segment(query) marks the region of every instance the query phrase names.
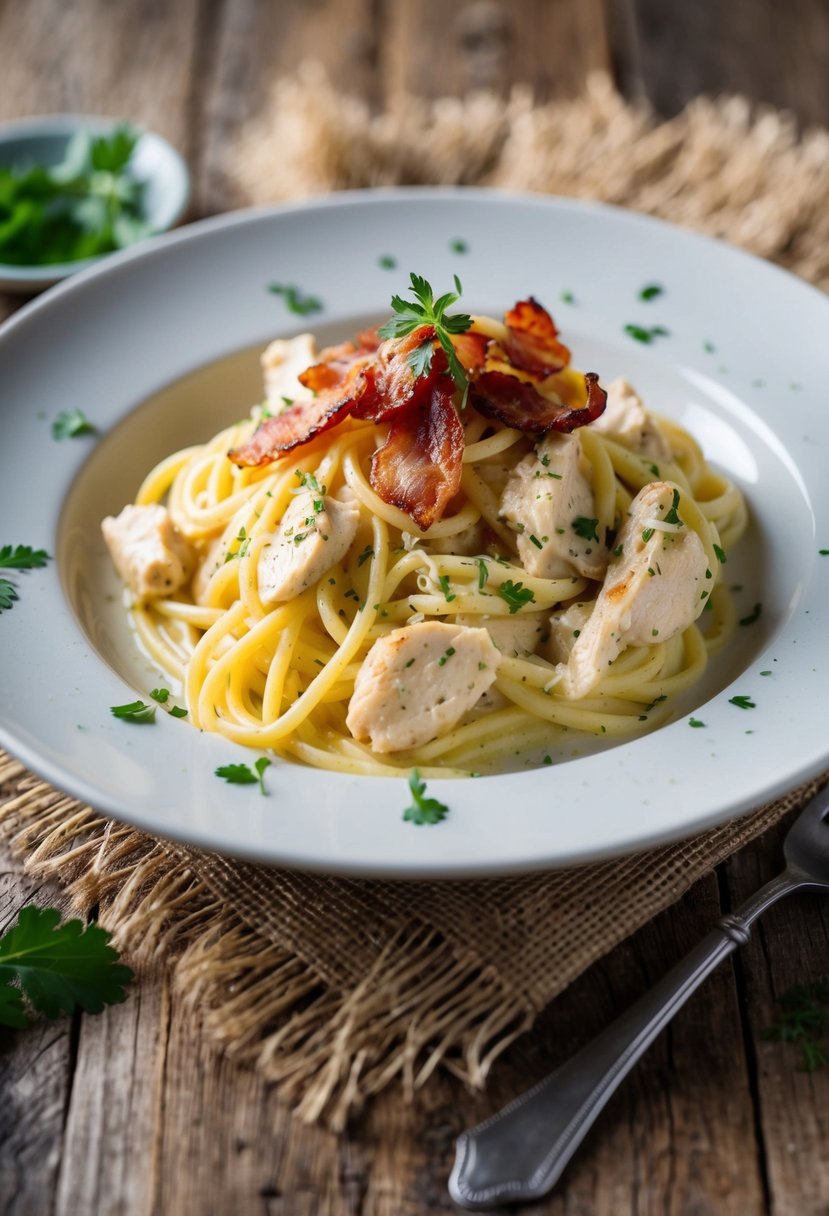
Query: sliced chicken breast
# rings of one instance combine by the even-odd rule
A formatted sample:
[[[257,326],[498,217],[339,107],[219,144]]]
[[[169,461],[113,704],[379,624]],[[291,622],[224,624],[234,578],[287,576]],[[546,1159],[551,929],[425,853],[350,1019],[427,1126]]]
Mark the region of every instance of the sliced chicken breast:
[[[577,574],[594,579],[602,578],[608,562],[607,548],[599,536],[592,489],[589,478],[589,464],[584,456],[579,435],[573,434],[552,434],[545,437],[533,452],[517,465],[507,481],[501,500],[500,513],[516,530],[518,554],[529,575],[547,578],[567,577]]]
[[[354,540],[359,522],[359,512],[356,500],[350,490],[344,488],[339,499],[305,488],[296,495],[286,511],[277,531],[261,552],[257,569],[259,595],[263,603],[279,603],[292,599],[314,584],[344,557]]]
[[[311,398],[313,392],[298,381],[298,375],[317,361],[317,348],[314,336],[307,332],[290,339],[277,339],[269,344],[260,359],[264,381],[266,402],[272,413],[282,412],[292,400]]]
[[[713,584],[713,576],[701,538],[686,526],[677,526],[674,516],[681,521],[682,508],[680,488],[668,482],[654,482],[644,487],[634,499],[617,541],[618,557],[612,562],[591,614],[574,641],[567,663],[560,666],[561,689],[568,697],[582,698],[594,688],[613,661],[628,646],[665,642],[691,625],[702,611]]]
[[[172,594],[189,580],[195,564],[195,551],[192,545],[176,528],[166,507],[159,505],[130,505],[125,507],[117,517],[108,516],[102,522],[102,533],[119,575],[139,600],[162,597]]]
[[[635,451],[653,460],[666,462],[672,460],[672,451],[668,442],[661,430],[658,421],[648,414],[641,399],[629,382],[619,377],[608,386],[606,409],[591,425],[594,430],[607,435]]]
[[[373,749],[381,753],[403,750],[422,745],[452,729],[496,679],[499,654],[486,629],[466,627],[442,622],[428,621],[400,628],[374,642],[357,675],[346,722],[354,738],[370,742]]]

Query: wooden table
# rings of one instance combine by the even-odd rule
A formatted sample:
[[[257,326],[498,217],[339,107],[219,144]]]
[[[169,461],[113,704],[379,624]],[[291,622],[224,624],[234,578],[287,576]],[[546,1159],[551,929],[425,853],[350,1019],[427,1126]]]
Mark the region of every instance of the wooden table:
[[[715,920],[771,874],[780,852],[777,832],[699,883],[686,898],[581,978],[506,1055],[485,1095],[468,1095],[450,1079],[435,1079],[412,1109],[388,1092],[342,1137],[293,1122],[275,1090],[207,1049],[163,973],[134,985],[126,1003],[101,1015],[41,1024],[7,1039],[0,1055],[0,1209],[34,1216],[124,1213],[401,1216],[454,1210],[444,1190],[456,1135],[579,1047],[688,949]],[[822,0],[511,0],[511,4],[384,0],[0,0],[0,118],[59,109],[129,115],[171,138],[195,171],[195,214],[215,213],[228,203],[223,169],[235,133],[260,104],[270,83],[308,54],[323,60],[336,83],[380,106],[409,90],[429,95],[529,80],[543,96],[574,95],[589,68],[609,68],[623,91],[671,114],[699,91],[737,91],[793,109],[802,121],[829,123],[829,4]],[[829,911],[804,897],[774,909],[734,964],[722,967],[666,1032],[609,1107],[554,1198],[528,1211],[574,1216],[645,1214],[817,1216],[829,1212],[829,1072],[801,1073],[794,1048],[764,1039],[781,991],[829,973]],[[44,898],[7,858],[0,879],[0,914],[5,922],[33,895]],[[0,318],[14,308],[0,299]]]

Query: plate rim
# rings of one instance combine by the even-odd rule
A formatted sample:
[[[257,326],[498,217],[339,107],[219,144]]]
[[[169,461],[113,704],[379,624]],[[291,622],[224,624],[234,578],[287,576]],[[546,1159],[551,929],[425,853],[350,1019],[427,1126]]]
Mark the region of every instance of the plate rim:
[[[805,288],[826,308],[829,300],[824,293],[797,276],[720,239],[678,227],[668,222],[601,202],[519,192],[459,187],[411,187],[356,190],[307,200],[252,208],[207,218],[114,255],[76,274],[39,298],[23,306],[0,327],[0,350],[35,313],[56,307],[67,293],[82,291],[122,269],[135,260],[161,256],[171,245],[208,239],[215,232],[282,215],[357,205],[363,201],[396,202],[403,200],[479,199],[490,202],[560,208],[577,212],[609,213],[625,222],[649,228],[653,225],[692,241],[700,241],[778,275]],[[299,869],[377,877],[458,878],[548,870],[628,854],[689,837],[761,805],[752,791],[693,823],[635,838],[623,850],[616,845],[594,846],[585,854],[576,852],[563,857],[532,857],[521,863],[471,862],[453,863],[440,859],[432,866],[391,865],[388,861],[363,864],[321,862],[313,857],[264,855],[258,850],[235,849],[233,855]],[[14,740],[9,747],[0,722],[0,742],[36,772],[42,773],[52,784],[88,801],[87,794],[95,789],[74,778],[68,783],[61,770],[32,751],[22,740]],[[766,802],[823,770],[829,757],[829,744],[825,755],[804,761],[766,788]],[[197,831],[165,831],[165,837],[198,847],[216,849],[215,841]],[[144,831],[159,831],[138,822],[119,806],[116,817]],[[104,661],[91,649],[93,660],[101,665]]]

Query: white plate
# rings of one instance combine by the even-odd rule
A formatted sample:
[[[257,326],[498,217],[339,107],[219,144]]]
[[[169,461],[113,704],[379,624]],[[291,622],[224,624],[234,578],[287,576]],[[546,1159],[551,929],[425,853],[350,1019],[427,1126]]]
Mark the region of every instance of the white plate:
[[[429,190],[352,194],[294,207],[238,214],[207,221],[118,256],[63,285],[15,316],[0,333],[0,542],[46,547],[56,558],[46,569],[17,576],[20,601],[0,616],[0,741],[41,775],[97,807],[146,830],[258,860],[346,873],[425,876],[507,873],[617,854],[686,835],[745,811],[829,763],[829,686],[825,675],[829,550],[829,416],[826,397],[828,300],[802,282],[737,250],[655,221],[596,205],[477,192]],[[268,796],[215,778],[217,764],[253,759],[248,752],[159,712],[156,726],[133,726],[114,719],[108,709],[152,688],[154,673],[135,664],[101,557],[97,521],[131,499],[151,461],[246,411],[259,392],[254,347],[309,326],[265,290],[269,282],[293,283],[321,298],[326,308],[309,323],[325,335],[342,335],[387,314],[390,294],[403,288],[410,268],[444,291],[457,271],[469,309],[497,313],[531,292],[550,306],[579,366],[632,379],[650,406],[678,419],[699,437],[709,458],[738,480],[752,506],[753,528],[725,572],[745,586],[737,595],[741,615],[762,601],[760,621],[741,630],[675,722],[644,738],[545,768],[478,780],[429,782],[429,791],[451,806],[450,816],[438,827],[416,827],[400,818],[409,798],[405,780],[347,777],[276,761],[267,774]],[[60,410],[78,406],[101,428],[102,437],[53,442],[49,424]],[[671,333],[644,347],[622,332],[626,322],[665,326]],[[242,351],[234,365],[181,382],[201,366]],[[662,283],[665,293],[649,303],[637,298],[642,285]],[[754,699],[749,711],[728,703],[735,694]],[[399,270],[383,269],[379,257],[396,256]],[[689,729],[690,706],[706,726]]]

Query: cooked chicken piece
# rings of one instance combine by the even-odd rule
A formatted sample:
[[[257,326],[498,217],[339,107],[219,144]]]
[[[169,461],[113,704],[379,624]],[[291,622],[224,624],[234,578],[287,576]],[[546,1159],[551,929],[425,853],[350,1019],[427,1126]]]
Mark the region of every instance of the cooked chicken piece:
[[[576,641],[587,624],[594,607],[594,601],[572,603],[565,611],[554,612],[550,617],[548,629],[549,635],[545,653],[553,663],[566,663]]]
[[[181,535],[173,523],[166,507],[158,505],[131,505],[126,506],[117,517],[108,516],[102,522],[102,533],[119,575],[139,600],[170,595],[186,583],[190,577],[195,563],[195,551],[189,541]]]
[[[548,578],[568,577],[577,574],[598,580],[603,576],[608,560],[607,550],[598,533],[598,521],[594,516],[594,499],[588,475],[589,469],[578,433],[550,434],[539,443],[536,449],[516,466],[507,482],[501,499],[500,514],[516,528],[518,553],[526,571],[533,576]]]
[[[624,378],[617,378],[608,387],[605,411],[591,425],[594,430],[607,435],[635,451],[656,461],[671,461],[672,451],[656,420],[647,413],[640,398],[632,386]]]
[[[496,679],[499,653],[486,630],[441,622],[427,621],[399,629],[375,641],[358,673],[346,720],[348,728],[356,739],[369,741],[376,752],[392,752],[421,745],[451,730]]]
[[[560,688],[568,697],[581,698],[592,690],[616,657],[629,645],[646,645],[665,642],[691,625],[702,611],[713,584],[705,550],[698,534],[685,526],[668,532],[658,525],[673,526],[664,518],[677,510],[681,521],[681,498],[679,488],[668,482],[654,482],[644,487],[634,499],[618,538],[619,557],[612,562],[592,612],[572,647],[567,665],[559,665],[563,679]]]
[[[260,361],[264,379],[266,402],[271,411],[277,413],[286,408],[285,397],[291,401],[313,397],[312,391],[299,382],[297,376],[317,361],[317,351],[315,339],[309,332],[290,339],[275,339],[263,352]]]
[[[522,613],[505,616],[497,616],[470,614],[459,614],[455,619],[457,624],[472,627],[478,626],[486,629],[491,639],[501,653],[509,657],[525,657],[536,652],[541,642],[546,640],[549,630],[547,616],[544,612]]]
[[[263,603],[276,603],[290,600],[315,583],[332,567],[343,558],[353,542],[359,524],[359,512],[356,500],[350,490],[343,488],[340,499],[306,489],[299,492],[286,510],[278,529],[261,553],[257,569],[259,594]]]

